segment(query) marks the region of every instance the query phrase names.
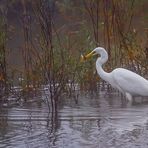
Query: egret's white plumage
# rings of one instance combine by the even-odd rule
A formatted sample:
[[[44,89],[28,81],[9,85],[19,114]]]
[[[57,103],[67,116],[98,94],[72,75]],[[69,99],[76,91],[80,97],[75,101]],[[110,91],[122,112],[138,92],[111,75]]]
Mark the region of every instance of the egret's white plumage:
[[[96,47],[92,52],[85,56],[83,56],[83,59],[86,59],[95,54],[100,54],[101,56],[97,59],[96,64],[97,73],[99,74],[101,78],[111,84],[113,88],[117,89],[127,97],[127,99],[131,100],[133,96],[148,96],[148,80],[147,80],[139,75],[133,72],[123,68],[117,68],[111,72],[109,73],[105,72],[102,67],[104,63],[106,63],[108,59],[108,54],[105,49],[101,47]]]

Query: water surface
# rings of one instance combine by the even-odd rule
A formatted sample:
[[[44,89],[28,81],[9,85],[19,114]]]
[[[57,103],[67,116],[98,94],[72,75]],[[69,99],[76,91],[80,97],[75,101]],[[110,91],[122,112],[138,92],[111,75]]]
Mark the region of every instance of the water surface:
[[[85,93],[80,95],[77,102],[74,98],[67,98],[65,97],[61,98],[60,103],[58,110],[56,114],[49,114],[46,104],[41,101],[32,100],[32,102],[24,103],[21,105],[17,105],[10,107],[5,106],[0,109],[0,147],[15,148],[80,148],[144,148],[148,148],[148,103],[144,101],[140,100],[136,100],[137,103],[132,104],[125,101],[118,93],[114,92],[108,94],[104,91],[94,94],[87,94]]]

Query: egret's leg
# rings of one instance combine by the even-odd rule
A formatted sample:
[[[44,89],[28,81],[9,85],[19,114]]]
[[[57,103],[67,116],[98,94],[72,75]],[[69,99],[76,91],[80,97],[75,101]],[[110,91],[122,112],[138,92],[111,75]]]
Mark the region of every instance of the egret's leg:
[[[126,92],[125,94],[127,99],[129,99],[127,100],[131,102],[132,100],[132,95]]]

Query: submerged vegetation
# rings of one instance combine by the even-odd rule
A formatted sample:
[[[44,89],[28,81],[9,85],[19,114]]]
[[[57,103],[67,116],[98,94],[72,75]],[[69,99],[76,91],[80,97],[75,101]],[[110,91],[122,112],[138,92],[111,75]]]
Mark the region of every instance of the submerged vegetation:
[[[105,67],[106,71],[110,71],[114,68],[119,66],[126,67],[142,75],[147,76],[148,36],[146,25],[141,27],[134,25],[139,21],[136,15],[140,8],[137,10],[138,5],[143,6],[148,3],[144,0],[140,1],[134,0],[122,0],[118,1],[114,0],[109,1],[105,0],[83,0],[69,1],[59,0],[55,1],[41,0],[37,0],[33,1],[29,0],[14,0],[10,2],[10,1],[1,2],[0,17],[0,93],[1,101],[7,93],[15,95],[18,101],[24,98],[27,100],[30,93],[38,91],[42,88],[46,88],[48,92],[46,99],[49,109],[56,110],[59,97],[65,93],[72,96],[77,89],[84,90],[89,90],[93,91],[105,86],[105,82],[102,82],[97,76],[94,65],[95,58],[84,64],[80,62],[80,55],[89,51],[97,46],[102,46],[106,48],[109,54],[109,61]],[[144,15],[143,17],[144,24],[148,23]],[[17,55],[13,54],[18,51]],[[143,32],[139,34],[139,30]],[[17,85],[17,89],[13,87]],[[107,88],[111,88],[108,85]],[[141,36],[142,33],[144,37]],[[17,63],[17,58],[19,59]],[[18,89],[20,89],[18,94]]]

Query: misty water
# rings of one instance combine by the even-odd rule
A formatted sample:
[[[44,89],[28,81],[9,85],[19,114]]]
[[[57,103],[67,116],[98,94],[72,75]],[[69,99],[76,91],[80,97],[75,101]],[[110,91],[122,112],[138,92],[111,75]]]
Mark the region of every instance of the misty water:
[[[13,105],[9,106],[5,105],[0,109],[0,147],[3,148],[41,148],[39,147],[46,148],[120,148],[148,148],[148,102],[140,99],[133,103],[126,102],[122,96],[116,92],[112,92],[106,93],[108,91],[101,91],[93,94],[84,92],[79,94],[77,100],[74,98],[64,97],[60,100],[57,113],[49,114],[47,105],[42,101],[39,96],[25,103]]]

